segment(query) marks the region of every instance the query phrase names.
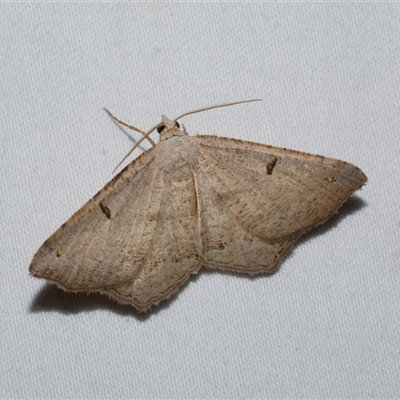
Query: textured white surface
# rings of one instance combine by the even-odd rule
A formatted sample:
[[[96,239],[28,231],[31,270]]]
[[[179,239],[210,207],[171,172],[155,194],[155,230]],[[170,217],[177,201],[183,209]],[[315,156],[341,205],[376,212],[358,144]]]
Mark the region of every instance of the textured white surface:
[[[90,3],[26,4],[0,4],[1,64],[1,215],[0,396],[6,398],[59,397],[226,398],[387,398],[400,397],[400,302],[399,131],[400,125],[399,4],[368,3],[290,4],[237,3],[167,4]],[[301,239],[275,275],[251,278],[216,272],[200,272],[176,297],[143,316],[100,295],[67,294],[27,275],[32,254],[51,233],[111,178],[111,172],[132,143],[101,110],[105,106],[125,121],[146,129],[158,122],[162,112],[171,117],[195,107],[256,97],[264,97],[264,102],[190,116],[183,121],[189,133],[212,133],[272,144],[343,159],[361,167],[370,180],[365,188],[350,199],[335,218]]]

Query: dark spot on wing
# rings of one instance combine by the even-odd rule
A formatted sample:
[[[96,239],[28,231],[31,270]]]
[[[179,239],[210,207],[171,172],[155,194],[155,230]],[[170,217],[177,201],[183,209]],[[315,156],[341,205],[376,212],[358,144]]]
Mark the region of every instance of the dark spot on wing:
[[[272,175],[273,170],[278,160],[276,157],[272,160],[272,161],[268,163],[266,168],[267,172],[268,175]]]
[[[109,208],[102,203],[99,204],[99,205],[102,211],[108,219],[111,219],[111,214]]]

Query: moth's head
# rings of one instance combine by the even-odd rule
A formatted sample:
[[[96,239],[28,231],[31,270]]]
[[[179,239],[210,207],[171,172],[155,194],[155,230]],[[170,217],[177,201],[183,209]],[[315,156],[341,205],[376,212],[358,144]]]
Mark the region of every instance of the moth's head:
[[[154,146],[156,145],[152,139],[148,136],[156,129],[160,135],[160,141],[162,141],[175,136],[183,136],[188,134],[183,124],[181,130],[180,125],[177,121],[182,118],[188,115],[197,113],[217,108],[229,106],[256,101],[261,101],[261,99],[255,99],[251,100],[248,100],[222,104],[198,109],[187,112],[179,116],[173,120],[168,119],[165,115],[162,115],[162,122],[158,124],[148,131],[146,132],[131,125],[127,124],[113,116],[109,110],[104,109],[110,116],[114,121],[142,134],[143,136],[136,143],[128,153],[122,160],[115,169],[114,172],[142,141],[146,139]]]
[[[157,131],[160,135],[160,141],[165,140],[174,136],[182,136],[187,135],[186,131],[183,125],[182,124],[183,129],[180,128],[180,124],[175,120],[171,120],[169,119],[164,115],[162,115],[162,123],[159,127],[158,125]]]

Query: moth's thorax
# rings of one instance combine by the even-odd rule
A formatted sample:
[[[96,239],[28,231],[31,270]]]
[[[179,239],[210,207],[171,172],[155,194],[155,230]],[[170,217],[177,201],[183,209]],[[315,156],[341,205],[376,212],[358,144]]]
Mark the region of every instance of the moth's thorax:
[[[163,141],[175,136],[182,136],[187,135],[185,129],[181,130],[179,126],[176,121],[168,119],[165,115],[162,115],[163,130],[160,132],[160,141]]]
[[[157,161],[159,168],[177,177],[182,177],[192,173],[190,172],[197,166],[197,154],[198,148],[194,137],[185,135],[171,137],[169,140],[162,141],[157,145],[159,153],[157,156]]]

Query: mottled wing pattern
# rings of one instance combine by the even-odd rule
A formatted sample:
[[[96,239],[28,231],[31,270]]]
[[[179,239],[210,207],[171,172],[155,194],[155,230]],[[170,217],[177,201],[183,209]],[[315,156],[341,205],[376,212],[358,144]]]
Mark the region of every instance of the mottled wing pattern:
[[[220,268],[237,272],[253,274],[263,272],[272,272],[289,249],[294,241],[289,239],[283,240],[269,241],[249,230],[231,210],[228,204],[224,202],[214,184],[215,177],[211,176],[208,168],[204,162],[205,171],[200,167],[196,172],[199,197],[199,217],[201,221],[201,240],[206,266],[213,268]]]
[[[46,279],[69,291],[97,291],[105,293],[121,302],[132,304],[141,312],[169,297],[187,280],[191,273],[197,273],[201,265],[252,274],[273,271],[299,235],[329,218],[349,196],[366,182],[366,177],[358,167],[342,161],[256,143],[212,136],[186,136],[173,125],[176,136],[163,141],[137,158],[112,180],[64,224],[38,249],[29,268],[32,275]]]
[[[117,300],[134,305],[138,310],[143,311],[162,300],[170,297],[188,278],[193,273],[197,273],[201,266],[201,262],[195,242],[195,234],[197,222],[197,203],[192,169],[187,165],[179,170],[180,179],[166,171],[162,171],[163,185],[159,210],[155,220],[157,220],[145,260],[141,266],[140,271],[133,281],[129,281],[117,286],[113,286],[108,293]]]
[[[140,271],[140,267],[149,250],[153,233],[156,228],[163,188],[162,178],[153,164],[155,150],[151,149],[139,157],[112,180],[52,235],[37,251],[30,266],[30,274],[50,280],[65,289],[73,291],[86,290],[90,291],[105,290],[113,285],[133,279]]]
[[[202,241],[207,262],[213,266],[252,273],[270,271],[276,268],[281,258],[300,234],[328,219],[353,192],[357,190],[367,181],[362,171],[354,165],[338,160],[276,147],[215,136],[196,136],[192,139],[199,141],[198,152],[199,167],[197,172],[202,202]]]

